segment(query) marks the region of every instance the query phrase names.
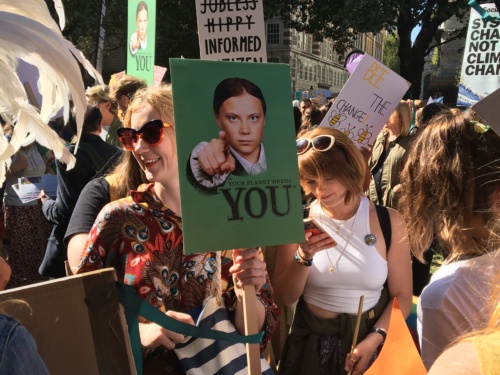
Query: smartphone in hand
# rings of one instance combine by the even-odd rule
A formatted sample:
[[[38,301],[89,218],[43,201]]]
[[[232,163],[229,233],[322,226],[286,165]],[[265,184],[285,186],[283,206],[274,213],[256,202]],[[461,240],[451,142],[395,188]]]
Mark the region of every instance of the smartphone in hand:
[[[308,218],[306,219],[304,219],[304,227],[306,232],[310,232],[314,235],[317,235],[321,233],[324,233],[325,231],[314,219]]]

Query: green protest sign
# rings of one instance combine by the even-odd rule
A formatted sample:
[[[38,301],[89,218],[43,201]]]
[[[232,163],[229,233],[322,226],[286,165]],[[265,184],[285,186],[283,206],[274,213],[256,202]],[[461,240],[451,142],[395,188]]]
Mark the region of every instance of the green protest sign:
[[[127,74],[140,78],[144,78],[149,85],[153,85],[154,75],[155,36],[156,18],[156,0],[128,0],[128,22],[127,45]]]
[[[288,65],[170,59],[181,194],[181,205],[185,253],[195,253],[228,249],[301,242],[305,240],[304,233],[292,106],[290,99],[289,69]]]

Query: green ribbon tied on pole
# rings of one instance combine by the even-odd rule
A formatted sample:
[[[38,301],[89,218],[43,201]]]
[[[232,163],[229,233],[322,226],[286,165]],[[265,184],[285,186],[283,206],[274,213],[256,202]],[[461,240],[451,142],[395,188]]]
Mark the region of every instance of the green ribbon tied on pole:
[[[492,16],[482,7],[474,0],[470,0],[468,3],[468,5],[472,7],[473,9],[477,11],[482,18],[489,21],[493,21],[499,19],[500,19],[500,16],[494,17]]]
[[[138,296],[135,289],[131,286],[118,282],[116,284],[119,294],[120,302],[124,307],[134,359],[138,375],[142,375],[142,349],[140,341],[138,316],[140,316],[163,327],[168,330],[188,336],[208,339],[228,341],[235,343],[245,343],[256,344],[261,342],[264,332],[246,336],[235,333],[228,333],[215,330],[202,329],[192,325],[178,321],[168,316]]]

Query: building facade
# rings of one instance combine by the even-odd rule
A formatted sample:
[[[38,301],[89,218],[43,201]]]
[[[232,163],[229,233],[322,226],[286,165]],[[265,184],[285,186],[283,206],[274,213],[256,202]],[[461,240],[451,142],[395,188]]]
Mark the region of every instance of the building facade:
[[[348,72],[343,68],[344,58],[334,51],[334,42],[328,39],[322,40],[314,40],[313,36],[290,28],[279,18],[272,18],[265,21],[268,63],[289,63],[291,78],[291,92],[315,91],[326,90],[331,92],[334,97],[339,93],[348,78]],[[362,50],[382,62],[383,54],[383,45],[385,38],[385,31],[377,34],[359,34],[354,44],[353,50]],[[104,63],[102,74],[107,83],[111,74],[125,70],[126,64],[126,43],[122,48],[118,48],[107,54]],[[157,50],[157,57],[161,53]]]
[[[465,39],[457,39],[446,42],[455,32],[468,24],[467,18],[462,22],[455,17],[453,17],[443,23],[435,36],[434,42],[437,44],[445,43],[438,47],[439,60],[437,65],[433,65],[431,61],[432,52],[427,56],[422,78],[421,99],[427,100],[431,95],[434,98],[444,96],[444,103],[454,106],[456,103],[458,92],[458,86],[463,56],[463,50],[465,43]]]
[[[290,65],[292,92],[326,90],[331,91],[333,95],[338,94],[348,78],[348,72],[343,68],[344,58],[334,51],[334,42],[328,39],[320,40],[314,40],[313,36],[291,28],[279,18],[272,18],[265,21],[267,44],[268,63],[285,63]],[[382,62],[383,54],[384,32],[376,34],[358,34],[353,50],[362,50]]]

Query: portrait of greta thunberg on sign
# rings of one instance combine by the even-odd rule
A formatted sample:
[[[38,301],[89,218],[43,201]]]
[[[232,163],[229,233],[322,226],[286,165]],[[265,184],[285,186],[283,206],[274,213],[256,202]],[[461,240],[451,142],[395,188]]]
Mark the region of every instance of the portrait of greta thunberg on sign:
[[[132,34],[130,42],[130,54],[135,55],[139,49],[144,50],[147,48],[147,38],[148,16],[148,9],[147,5],[144,1],[140,1],[137,6],[136,15],[136,21],[137,27],[136,31]]]
[[[261,174],[267,170],[265,151],[262,142],[266,117],[266,102],[260,88],[250,81],[243,78],[226,78],[216,86],[213,97],[213,111],[219,132],[214,127],[214,138],[209,141],[203,141],[196,145],[191,154],[187,168],[188,181],[199,191],[209,193],[217,193],[217,187],[224,185],[230,175],[244,176]]]
[[[300,189],[295,144],[295,132],[291,99],[289,72],[286,65],[178,59],[170,59],[177,144],[178,168],[180,179],[183,232],[187,252],[209,251],[269,244],[290,243],[290,234],[301,239],[304,234],[301,211]]]

